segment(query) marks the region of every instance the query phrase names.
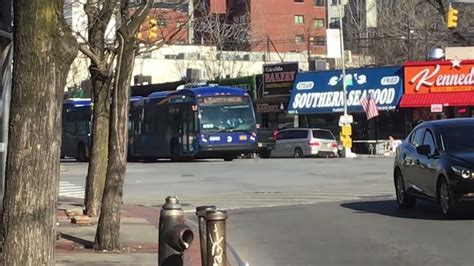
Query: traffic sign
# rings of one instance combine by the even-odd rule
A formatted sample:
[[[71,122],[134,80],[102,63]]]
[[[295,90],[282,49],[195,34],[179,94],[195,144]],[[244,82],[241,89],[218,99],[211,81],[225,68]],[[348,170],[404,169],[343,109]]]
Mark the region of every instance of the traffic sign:
[[[343,125],[342,128],[342,135],[349,136],[353,135],[352,134],[352,128],[350,124],[345,124],[347,125]]]
[[[353,116],[351,115],[341,115],[339,121],[339,125],[341,126],[345,124],[352,124],[353,122]]]
[[[343,146],[346,148],[352,148],[352,139],[350,137],[346,137],[342,139]]]

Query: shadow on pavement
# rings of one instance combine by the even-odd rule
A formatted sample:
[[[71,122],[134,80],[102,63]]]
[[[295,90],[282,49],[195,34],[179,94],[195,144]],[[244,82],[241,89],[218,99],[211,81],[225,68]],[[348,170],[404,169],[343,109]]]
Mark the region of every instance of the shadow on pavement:
[[[371,213],[394,217],[411,219],[432,220],[470,220],[474,219],[474,215],[472,208],[464,210],[464,211],[452,217],[444,217],[439,208],[436,204],[432,204],[428,202],[417,201],[416,207],[412,209],[400,209],[396,201],[394,200],[378,200],[374,201],[368,201],[344,203],[339,206],[353,210],[357,213]]]
[[[95,244],[91,241],[80,238],[67,234],[61,234],[61,238],[68,240],[81,245],[84,246],[85,249],[93,249],[93,244]]]

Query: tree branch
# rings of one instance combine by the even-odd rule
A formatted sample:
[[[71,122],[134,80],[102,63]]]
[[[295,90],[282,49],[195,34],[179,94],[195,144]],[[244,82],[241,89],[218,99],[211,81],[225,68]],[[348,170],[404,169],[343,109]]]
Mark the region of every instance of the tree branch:
[[[129,31],[131,33],[134,35],[136,34],[141,24],[145,19],[152,7],[154,2],[153,0],[146,0],[146,2],[144,5],[140,5],[140,7],[134,12],[130,18],[130,19],[126,24]],[[122,17],[124,15],[124,11],[122,8]],[[126,6],[124,5],[121,7],[123,8]],[[127,11],[128,13],[128,8],[125,8]]]
[[[95,53],[90,50],[88,45],[84,43],[80,43],[82,44],[79,44],[79,50],[91,60],[95,65],[99,66],[101,63],[101,61],[99,57]]]

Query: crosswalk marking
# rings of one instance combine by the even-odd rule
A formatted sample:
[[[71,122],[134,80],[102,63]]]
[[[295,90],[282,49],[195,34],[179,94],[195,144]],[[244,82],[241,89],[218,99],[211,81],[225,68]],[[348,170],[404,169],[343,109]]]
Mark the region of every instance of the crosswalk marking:
[[[59,190],[59,196],[62,197],[82,198],[82,200],[85,196],[85,191],[83,187],[78,185],[76,185],[67,181],[60,181]]]
[[[180,200],[183,205],[184,212],[193,212],[197,206],[204,205],[215,205],[222,209],[239,209],[265,207],[269,207],[312,204],[323,202],[335,202],[353,200],[363,200],[369,198],[378,198],[391,199],[395,197],[393,189],[383,188],[378,189],[370,188],[366,190],[356,190],[331,188],[329,189],[302,190],[272,191],[238,192],[232,192],[220,194],[216,194],[212,196],[199,196],[187,197],[183,195]]]

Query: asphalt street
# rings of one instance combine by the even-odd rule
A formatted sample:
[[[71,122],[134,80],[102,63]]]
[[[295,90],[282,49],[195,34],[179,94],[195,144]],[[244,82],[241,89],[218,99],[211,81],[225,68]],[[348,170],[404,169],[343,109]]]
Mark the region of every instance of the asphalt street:
[[[448,220],[442,218],[436,206],[423,202],[414,210],[402,211],[397,208],[394,196],[392,172],[393,158],[358,158],[354,159],[250,159],[227,162],[220,160],[204,160],[195,162],[175,163],[164,161],[152,163],[129,163],[124,190],[124,202],[160,208],[167,195],[178,195],[189,218],[193,219],[195,206],[210,204],[229,211],[228,230],[228,241],[244,261],[252,265],[459,265],[474,265],[474,215]],[[65,162],[61,178],[63,196],[68,193],[81,194],[76,189],[84,186],[87,164]]]

